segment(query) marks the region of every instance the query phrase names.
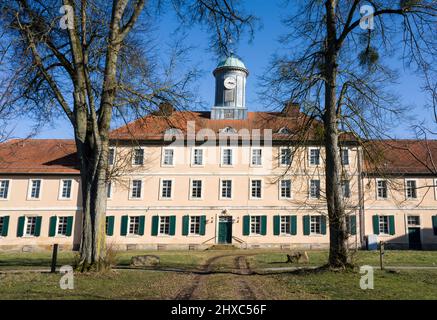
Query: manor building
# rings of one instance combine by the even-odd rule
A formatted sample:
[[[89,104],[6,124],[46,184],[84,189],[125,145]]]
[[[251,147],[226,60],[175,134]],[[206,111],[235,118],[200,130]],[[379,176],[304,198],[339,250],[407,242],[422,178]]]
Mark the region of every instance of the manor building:
[[[324,149],[321,140],[321,124],[307,116],[296,104],[288,103],[281,112],[249,112],[246,106],[246,82],[249,72],[241,60],[232,55],[221,62],[214,71],[216,83],[215,102],[210,112],[176,111],[170,106],[163,104],[160,110],[112,131],[110,135],[111,147],[108,158],[110,167],[107,188],[106,232],[108,245],[123,249],[203,249],[215,244],[231,244],[245,248],[279,247],[284,248],[326,248],[329,244],[329,231],[325,193]],[[437,156],[437,141],[392,140],[388,141],[368,141],[365,149],[349,133],[342,133],[340,139],[343,171],[341,185],[344,199],[350,247],[363,248],[370,235],[394,247],[437,249],[437,177],[432,156]],[[0,145],[0,250],[43,248],[57,243],[64,249],[76,249],[80,246],[81,220],[81,195],[80,176],[74,141],[53,139],[9,140]]]

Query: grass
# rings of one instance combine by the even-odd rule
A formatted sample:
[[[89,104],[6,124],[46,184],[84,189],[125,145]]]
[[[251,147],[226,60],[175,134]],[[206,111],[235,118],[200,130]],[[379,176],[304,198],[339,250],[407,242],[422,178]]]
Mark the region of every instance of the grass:
[[[222,273],[235,269],[235,256],[245,254],[250,267],[254,270],[265,268],[293,266],[284,262],[286,252],[267,250],[212,251],[135,251],[119,252],[116,257],[118,266],[128,266],[132,255],[152,254],[160,256],[161,267],[192,270],[201,266],[212,257],[223,256],[213,262],[213,270],[220,272],[200,276],[201,279],[193,297],[197,299],[244,299],[249,287],[253,297],[260,299],[437,299],[437,270],[402,270],[396,273],[375,269],[375,290],[361,290],[359,284],[361,275],[358,271],[338,272],[322,271],[317,272],[309,271],[262,274],[246,276],[228,273]],[[59,284],[60,274],[38,273],[0,274],[0,298],[5,299],[174,299],[182,288],[189,287],[198,275],[187,272],[177,272],[157,270],[126,270],[122,269],[108,274],[74,274],[75,290],[61,290]],[[51,256],[49,252],[32,253],[4,253],[0,254],[0,269],[49,269]],[[385,258],[387,266],[437,266],[437,252],[415,251],[386,251]],[[379,265],[379,256],[378,252],[358,251],[354,257],[357,265]],[[310,265],[314,266],[326,263],[328,253],[324,251],[309,251]],[[70,252],[59,252],[58,265],[71,264],[74,259],[74,254]]]

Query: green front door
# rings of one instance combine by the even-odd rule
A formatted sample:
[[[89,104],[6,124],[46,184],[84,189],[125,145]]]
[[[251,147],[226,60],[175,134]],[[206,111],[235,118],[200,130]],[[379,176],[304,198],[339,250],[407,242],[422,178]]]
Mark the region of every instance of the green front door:
[[[224,218],[221,217],[219,221],[218,239],[218,243],[223,244],[228,244],[232,243],[232,217],[228,217]]]

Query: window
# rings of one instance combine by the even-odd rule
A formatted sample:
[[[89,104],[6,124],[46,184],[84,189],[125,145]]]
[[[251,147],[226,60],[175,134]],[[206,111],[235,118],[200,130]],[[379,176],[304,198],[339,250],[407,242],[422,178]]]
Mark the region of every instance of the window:
[[[251,230],[250,228],[251,234],[261,234],[261,216],[251,216],[250,218],[251,226],[250,224]]]
[[[233,164],[232,149],[227,148],[222,150],[222,165],[231,165]]]
[[[280,233],[283,234],[291,234],[291,216],[281,216],[280,219]]]
[[[387,181],[385,180],[377,180],[377,198],[384,199],[388,198],[387,197]]]
[[[110,165],[114,165],[115,159],[115,149],[113,148],[109,148],[108,153],[108,164]]]
[[[347,180],[342,180],[341,183],[342,194],[344,198],[349,198],[350,196],[350,182]]]
[[[310,180],[310,190],[309,195],[310,193],[310,198],[320,198],[320,180]]]
[[[4,227],[5,225],[5,217],[1,216],[3,217],[0,217],[0,236],[2,236]]]
[[[172,196],[172,180],[162,180],[162,187],[161,194],[161,198],[168,199],[170,199]]]
[[[221,183],[221,197],[227,199],[231,199],[232,197],[232,180],[222,180]]]
[[[262,197],[262,180],[251,180],[251,198],[261,199]]]
[[[346,148],[342,148],[340,152],[341,152],[341,161],[342,165],[349,165],[349,150]]]
[[[25,232],[25,236],[35,236],[36,231],[36,227],[37,217],[26,217],[26,223]]]
[[[41,180],[31,180],[30,182],[31,186],[30,191],[29,198],[34,199],[38,199],[40,198],[41,186]]]
[[[223,133],[234,134],[238,132],[234,129],[235,128],[230,127],[226,127],[222,129],[221,132]]]
[[[253,166],[261,166],[262,164],[262,149],[258,148],[256,149],[252,149],[252,153],[251,164]]]
[[[61,192],[61,199],[69,199],[71,198],[72,180],[61,180],[62,187]]]
[[[322,218],[321,216],[311,216],[310,219],[310,233],[313,234],[321,234],[321,230]]]
[[[203,164],[203,149],[193,149],[193,165],[198,166],[202,166]]]
[[[139,148],[138,149],[134,149],[133,160],[133,164],[136,165],[143,165],[144,161],[144,150]]]
[[[287,179],[289,180],[281,180],[280,183],[280,198],[284,199],[288,199],[291,198],[291,180]]]
[[[291,133],[291,132],[288,128],[284,127],[283,127],[279,129],[277,133],[279,134],[290,135]]]
[[[200,224],[201,217],[199,216],[190,216],[190,234],[195,235],[200,235]]]
[[[9,180],[0,180],[0,199],[6,199],[8,198],[9,190]]]
[[[128,234],[131,235],[138,235],[141,233],[139,232],[140,226],[140,217],[138,216],[132,216],[130,217],[129,218],[129,225]]]
[[[281,148],[280,151],[280,165],[283,166],[287,166],[291,164],[292,160],[292,153],[290,148]]]
[[[112,196],[112,182],[108,181],[106,187],[107,197],[109,200]]]
[[[379,216],[379,233],[382,234],[389,234],[389,216]]]
[[[406,180],[406,195],[407,199],[416,199],[417,197],[417,191],[416,180]]]
[[[142,180],[132,180],[132,187],[131,194],[131,198],[136,199],[142,198],[141,197],[142,191]]]
[[[56,220],[58,221],[57,230],[57,235],[67,236],[68,217],[60,217]]]
[[[192,180],[191,193],[191,197],[195,199],[201,199],[202,197],[202,180]]]
[[[320,163],[320,150],[315,148],[311,148],[310,150],[309,148],[309,161],[310,165],[319,165]]]
[[[420,216],[408,216],[407,218],[407,222],[409,226],[420,226]]]
[[[174,164],[174,149],[164,149],[163,152],[163,159],[162,164],[165,166],[173,166]]]
[[[159,216],[160,221],[159,228],[159,234],[162,235],[170,235],[170,216],[161,216],[160,218]]]

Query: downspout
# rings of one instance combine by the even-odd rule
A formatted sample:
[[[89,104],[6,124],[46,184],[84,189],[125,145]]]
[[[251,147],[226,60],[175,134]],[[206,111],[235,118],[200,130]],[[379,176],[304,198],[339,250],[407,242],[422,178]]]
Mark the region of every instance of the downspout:
[[[363,184],[364,174],[362,170],[362,151],[360,147],[358,145],[357,149],[358,174],[358,182],[359,204],[359,223],[361,248],[365,248],[365,236],[364,232],[365,226],[365,220],[364,199]]]

